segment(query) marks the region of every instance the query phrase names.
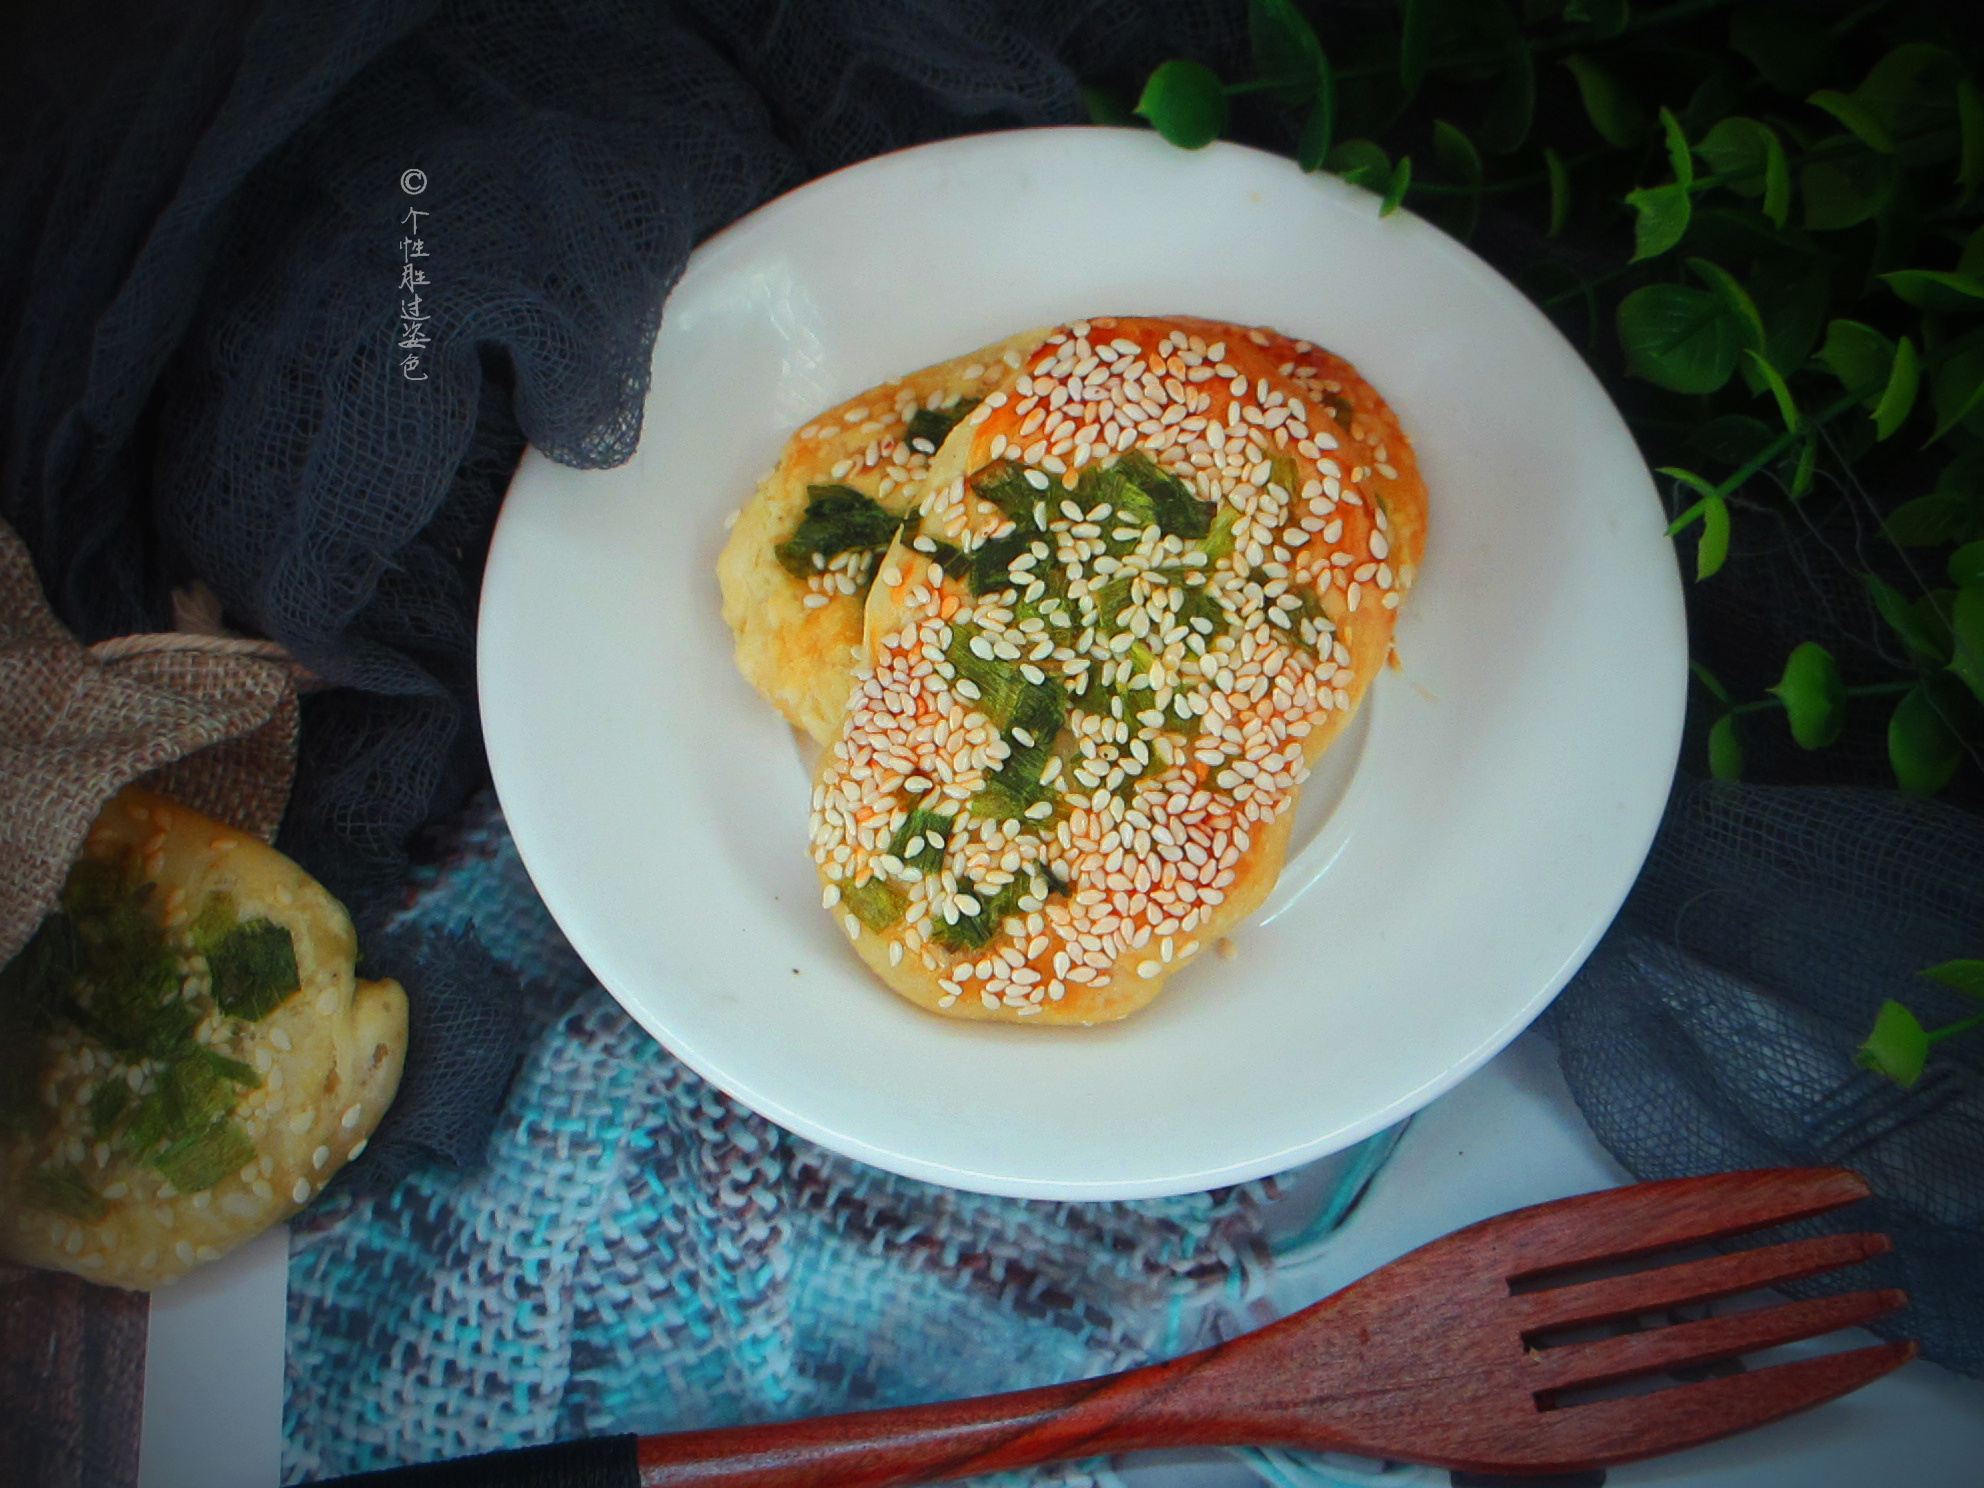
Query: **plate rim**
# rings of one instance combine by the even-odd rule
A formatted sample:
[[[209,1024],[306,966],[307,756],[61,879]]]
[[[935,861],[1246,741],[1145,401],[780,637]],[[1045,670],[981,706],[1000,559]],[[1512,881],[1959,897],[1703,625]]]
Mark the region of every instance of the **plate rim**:
[[[1619,854],[1620,882],[1605,897],[1607,912],[1596,917],[1538,988],[1465,1055],[1359,1119],[1316,1137],[1191,1173],[1131,1180],[1018,1178],[902,1153],[820,1120],[740,1078],[660,1018],[642,989],[622,987],[589,958],[569,923],[584,916],[571,910],[556,871],[541,876],[537,848],[512,826],[513,841],[534,887],[596,980],[668,1052],[710,1084],[789,1132],[889,1172],[961,1190],[1009,1197],[1100,1202],[1181,1195],[1264,1177],[1325,1157],[1404,1119],[1471,1075],[1531,1025],[1570,980],[1609,928],[1642,869],[1663,815],[1671,770],[1641,831],[1631,833],[1634,851]],[[846,177],[893,168],[912,158],[1020,148],[1072,135],[1157,142],[1159,151],[1179,153],[1147,132],[1073,125],[979,132],[915,145],[854,162],[795,186],[713,233],[694,248],[668,293],[671,300],[700,260],[710,258],[747,232],[775,229],[778,220]],[[510,495],[535,462],[565,471],[532,445],[514,473],[490,542],[477,613],[478,709],[499,801],[503,800],[503,725],[492,720],[483,662],[491,599],[512,511]],[[1630,442],[1632,437],[1610,393],[1538,307],[1493,266],[1425,220],[1414,218],[1458,267],[1487,282],[1574,359]],[[1668,746],[1660,755],[1678,761],[1686,699],[1686,625],[1678,562],[1661,589],[1671,626],[1680,637],[1667,709]],[[1294,162],[1271,152],[1220,140],[1195,156],[1266,163],[1295,170]],[[665,311],[650,354],[650,368],[666,333]]]

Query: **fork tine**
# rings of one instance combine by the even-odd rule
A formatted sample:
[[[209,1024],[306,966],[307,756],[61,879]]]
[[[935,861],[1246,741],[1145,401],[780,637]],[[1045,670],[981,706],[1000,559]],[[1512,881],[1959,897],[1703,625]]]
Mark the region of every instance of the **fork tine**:
[[[1857,1174],[1839,1167],[1748,1171],[1638,1184],[1532,1207],[1484,1223],[1478,1230],[1495,1232],[1495,1255],[1508,1279],[1721,1238],[1824,1213],[1870,1196],[1871,1188]]]
[[[1511,1303],[1524,1314],[1524,1331],[1597,1322],[1689,1303],[1711,1301],[1848,1266],[1890,1251],[1893,1245],[1886,1235],[1866,1233],[1817,1237],[1657,1268],[1652,1270],[1525,1294]]]
[[[1669,1388],[1654,1394],[1592,1402],[1544,1413],[1544,1444],[1537,1461],[1548,1461],[1554,1470],[1588,1469],[1680,1450],[1770,1422],[1850,1393],[1909,1362],[1918,1352],[1914,1342],[1902,1341],[1851,1350]]]
[[[1886,1289],[1830,1296],[1664,1327],[1646,1332],[1552,1348],[1535,1355],[1537,1367],[1532,1388],[1542,1394],[1715,1361],[1864,1324],[1901,1307],[1908,1300],[1904,1291]]]

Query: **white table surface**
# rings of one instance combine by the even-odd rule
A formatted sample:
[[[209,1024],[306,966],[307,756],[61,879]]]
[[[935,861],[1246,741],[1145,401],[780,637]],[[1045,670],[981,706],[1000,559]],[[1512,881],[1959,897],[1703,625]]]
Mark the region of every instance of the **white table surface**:
[[[1549,1044],[1532,1032],[1419,1115],[1363,1201],[1322,1254],[1277,1276],[1273,1297],[1292,1311],[1440,1234],[1508,1209],[1627,1181],[1577,1116]],[[151,1310],[139,1488],[275,1488],[280,1479],[286,1232],[277,1230],[155,1299]],[[1847,1398],[1785,1422],[1666,1459],[1611,1469],[1612,1488],[1889,1488],[1975,1488],[1984,1481],[1984,1385],[1919,1361]],[[1179,1454],[1145,1461],[1130,1476],[1137,1488],[1242,1488],[1259,1480],[1222,1454]],[[1345,1460],[1314,1481],[1445,1484],[1446,1474],[1413,1469],[1376,1476]],[[1303,1202],[1299,1183],[1288,1202]]]

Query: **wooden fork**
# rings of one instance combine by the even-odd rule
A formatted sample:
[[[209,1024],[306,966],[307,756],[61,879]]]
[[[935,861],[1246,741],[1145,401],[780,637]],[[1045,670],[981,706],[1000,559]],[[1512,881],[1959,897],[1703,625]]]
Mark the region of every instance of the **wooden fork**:
[[[1912,1342],[1882,1344],[1592,1403],[1558,1405],[1566,1392],[1723,1360],[1869,1322],[1906,1302],[1899,1290],[1862,1291],[1551,1347],[1540,1336],[1731,1296],[1854,1264],[1891,1248],[1885,1235],[1857,1234],[1802,1240],[1577,1282],[1560,1279],[1569,1268],[1598,1269],[1823,1213],[1869,1196],[1865,1182],[1843,1169],[1780,1169],[1631,1185],[1527,1208],[1470,1226],[1412,1252],[1302,1312],[1210,1349],[1126,1373],[976,1399],[775,1424],[567,1443],[339,1480],[350,1485],[503,1488],[863,1488],[970,1476],[1066,1459],[1158,1448],[1253,1445],[1351,1453],[1483,1473],[1552,1473],[1606,1466],[1697,1445],[1832,1400],[1895,1369],[1915,1355]]]

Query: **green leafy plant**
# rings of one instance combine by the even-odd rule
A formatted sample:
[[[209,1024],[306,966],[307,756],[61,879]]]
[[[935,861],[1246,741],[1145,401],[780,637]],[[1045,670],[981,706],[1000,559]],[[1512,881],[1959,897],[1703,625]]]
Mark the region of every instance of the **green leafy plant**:
[[[1135,112],[1171,142],[1198,149],[1234,125],[1289,142],[1303,170],[1330,172],[1372,193],[1381,215],[1409,206],[1467,240],[1491,197],[1534,212],[1545,237],[1618,244],[1613,265],[1596,274],[1567,256],[1514,270],[1614,386],[1644,447],[1664,453],[1672,537],[1692,547],[1694,582],[1741,583],[1741,538],[1750,523],[1797,514],[1818,492],[1896,492],[1881,512],[1882,553],[1861,558],[1860,582],[1901,663],[1854,676],[1812,640],[1793,648],[1774,687],[1740,698],[1698,663],[1693,674],[1713,707],[1704,752],[1715,779],[1740,779],[1757,730],[1782,726],[1801,750],[1828,749],[1856,717],[1886,718],[1886,754],[1900,790],[1930,797],[1984,764],[1984,192],[1984,101],[1975,53],[1896,4],[1822,16],[1797,6],[1681,0],[1658,6],[1587,0],[1398,0],[1391,20],[1323,40],[1296,0],[1253,0],[1249,7],[1253,76],[1223,79],[1199,62],[1167,61],[1150,76]],[[1861,1058],[1900,1079],[1911,1056],[1978,1019],[1930,1032],[1891,1002]],[[1090,90],[1098,122],[1119,122],[1123,109]]]
[[[1880,1072],[1904,1087],[1912,1087],[1920,1077],[1934,1043],[1984,1025],[1984,1011],[1934,1030],[1926,1030],[1915,1014],[1901,1002],[1885,1001],[1867,1040],[1861,1045],[1855,1058],[1864,1067]],[[1984,1003],[1984,960],[1967,959],[1947,962],[1920,972]]]

